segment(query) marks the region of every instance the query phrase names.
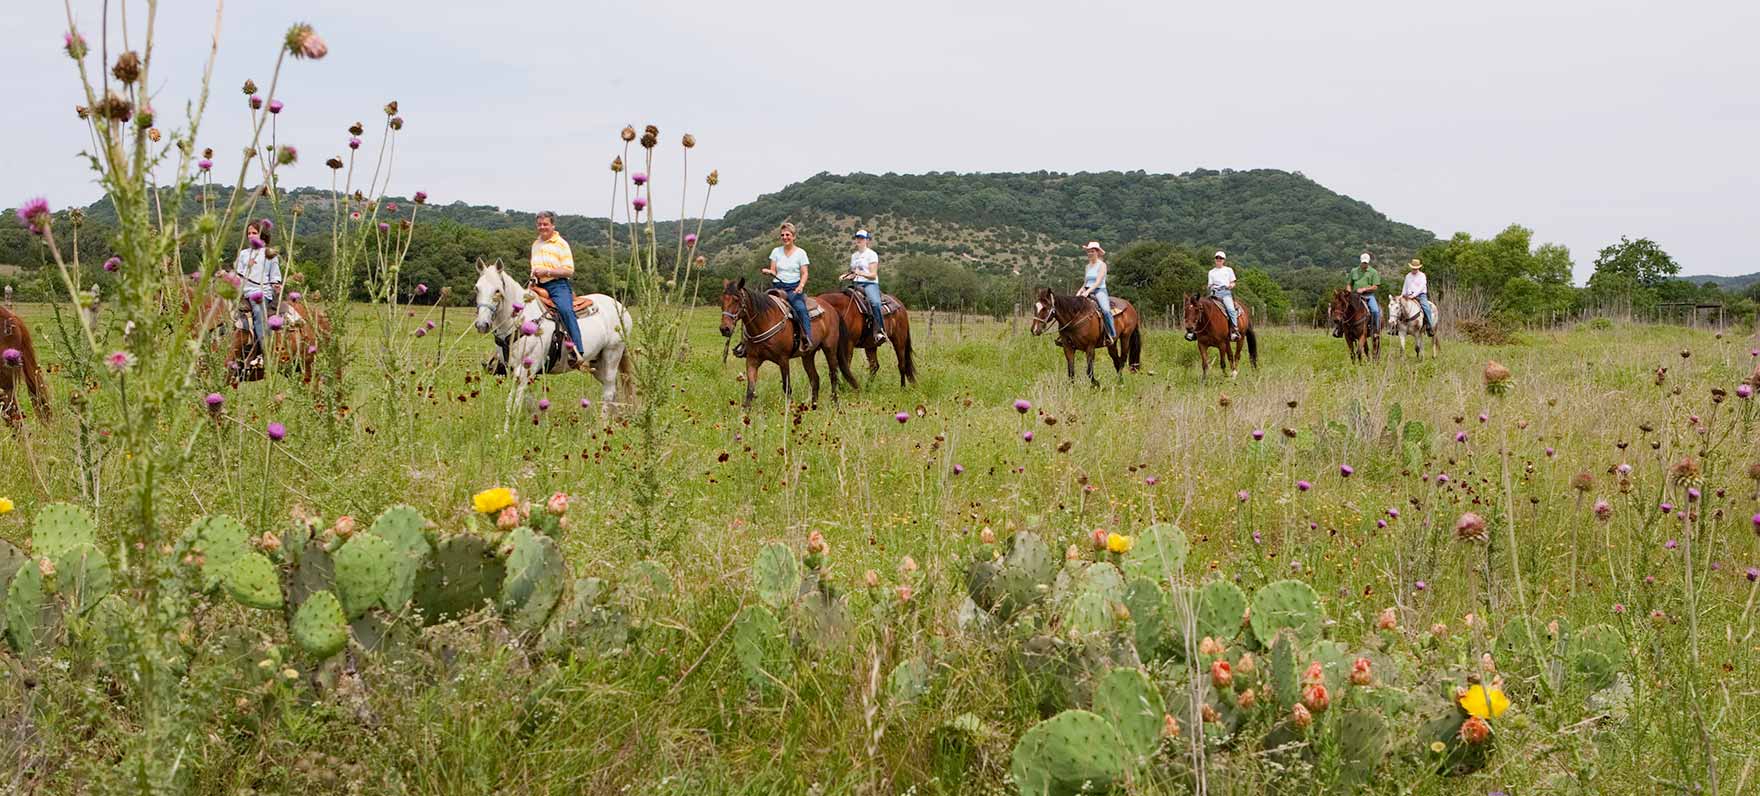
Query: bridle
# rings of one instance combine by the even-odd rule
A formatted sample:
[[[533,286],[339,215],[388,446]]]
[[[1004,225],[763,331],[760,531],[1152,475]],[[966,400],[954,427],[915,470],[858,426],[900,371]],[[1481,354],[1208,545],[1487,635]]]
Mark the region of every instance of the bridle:
[[[1093,311],[1086,312],[1067,322],[1061,321],[1057,313],[1057,298],[1056,294],[1051,294],[1048,301],[1043,300],[1036,302],[1044,313],[1043,317],[1036,313],[1033,317],[1034,325],[1038,330],[1034,334],[1042,334],[1047,326],[1055,326],[1055,331],[1060,335],[1067,329],[1086,319]]]
[[[787,313],[775,324],[765,331],[755,336],[751,334],[750,324],[744,322],[749,316],[747,310],[751,300],[751,295],[746,289],[741,289],[739,293],[739,312],[722,311],[722,316],[731,321],[740,323],[742,337],[742,344],[749,346],[755,343],[761,343],[775,336],[790,321]]]
[[[1200,334],[1208,329],[1211,319],[1210,313],[1206,312],[1204,304],[1208,297],[1200,296],[1193,298],[1192,303],[1188,306],[1188,310],[1196,311],[1199,320],[1187,331],[1195,336]]]
[[[494,294],[495,300],[491,303],[479,301],[475,306],[480,311],[487,311],[492,319],[497,315],[501,307],[507,300],[507,285],[514,281],[504,272],[499,272],[501,286]],[[510,312],[508,319],[504,325],[499,324],[491,326],[490,331],[494,340],[500,345],[513,336],[513,331],[517,326],[518,316]]]

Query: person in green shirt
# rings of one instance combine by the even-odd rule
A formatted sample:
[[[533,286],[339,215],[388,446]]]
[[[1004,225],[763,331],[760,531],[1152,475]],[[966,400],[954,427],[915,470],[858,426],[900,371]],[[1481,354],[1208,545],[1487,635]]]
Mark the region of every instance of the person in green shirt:
[[[1380,276],[1371,264],[1371,255],[1366,252],[1361,255],[1358,267],[1352,269],[1347,273],[1348,287],[1362,297],[1370,311],[1370,324],[1369,333],[1374,334],[1378,333],[1381,325],[1381,313],[1376,296],[1376,292],[1380,284]]]

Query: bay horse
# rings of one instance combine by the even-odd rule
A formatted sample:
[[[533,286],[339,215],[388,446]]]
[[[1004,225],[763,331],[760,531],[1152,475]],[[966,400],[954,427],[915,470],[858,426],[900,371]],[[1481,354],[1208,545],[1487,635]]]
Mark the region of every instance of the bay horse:
[[[842,346],[842,324],[838,315],[815,298],[808,298],[810,316],[815,307],[821,308],[822,314],[810,318],[814,345],[803,353],[798,349],[791,311],[780,291],[763,292],[747,286],[744,277],[737,281],[725,280],[721,301],[722,314],[719,329],[723,337],[731,337],[737,323],[740,327],[746,365],[746,393],[742,407],[748,410],[755,396],[755,383],[760,366],[766,362],[775,363],[780,370],[784,394],[791,399],[790,359],[798,356],[802,359],[811,387],[811,406],[817,408],[820,382],[814,354],[824,352],[831,375],[832,399],[836,401],[836,370],[848,367],[837,360]]]
[[[1335,289],[1329,309],[1329,318],[1334,327],[1332,336],[1343,338],[1347,343],[1353,362],[1360,362],[1371,357],[1379,358],[1379,337],[1369,328],[1371,319],[1368,307],[1361,295],[1343,288]],[[1370,339],[1375,339],[1372,352]]]
[[[565,354],[557,343],[558,321],[534,291],[526,289],[498,262],[486,265],[478,261],[479,276],[474,285],[476,310],[474,328],[480,333],[490,333],[497,345],[490,370],[514,375],[515,388],[508,396],[507,410],[510,417],[514,406],[524,403],[526,386],[538,376],[560,366]],[[576,317],[584,340],[576,341],[578,361],[585,363],[601,387],[601,408],[615,402],[620,392],[626,400],[634,396],[634,360],[626,341],[634,323],[624,307],[611,296],[596,293],[577,298],[577,305],[582,308]]]
[[[1075,352],[1080,349],[1087,355],[1086,371],[1092,385],[1098,387],[1099,383],[1094,373],[1095,349],[1102,347],[1104,325],[1097,302],[1089,297],[1059,295],[1047,287],[1040,287],[1037,293],[1031,332],[1036,337],[1055,324],[1058,334],[1056,342],[1064,351],[1069,380],[1075,381]],[[1142,330],[1137,310],[1128,300],[1113,298],[1115,328],[1119,337],[1103,347],[1109,352],[1121,383],[1127,363],[1131,372],[1137,372],[1141,365]]]
[[[31,334],[23,320],[8,309],[0,307],[0,352],[6,355],[0,362],[0,417],[10,424],[22,423],[23,415],[15,393],[14,376],[21,378],[30,395],[33,408],[42,419],[52,416],[47,387],[37,361]]]
[[[1426,329],[1424,317],[1419,301],[1414,297],[1396,295],[1389,298],[1387,309],[1387,328],[1390,334],[1398,334],[1402,358],[1405,354],[1405,340],[1408,332],[1413,335],[1417,358],[1422,359],[1424,339],[1427,335],[1432,344],[1432,357],[1439,355],[1440,345],[1435,333],[1434,323]]]
[[[848,310],[841,309],[847,304],[836,300],[843,326],[840,332],[844,342],[844,349],[838,357],[845,366],[853,362],[853,349],[860,348],[865,351],[868,362],[870,380],[876,375],[880,367],[877,351],[880,344],[876,343],[867,306],[867,298],[860,288],[850,287],[838,293],[821,294],[818,298],[824,300],[829,297],[840,296],[847,301]],[[900,300],[889,294],[883,294],[883,300],[893,309],[883,315],[884,330],[887,340],[893,347],[899,371],[901,388],[916,385],[916,377],[908,311]],[[847,379],[847,366],[844,370]]]
[[[298,367],[303,383],[310,384],[316,374],[316,357],[320,342],[331,333],[331,324],[326,314],[303,295],[296,299],[291,292],[282,298],[278,314],[286,320],[279,331],[271,331],[260,363],[253,366],[244,359],[252,349],[254,337],[248,314],[234,313],[239,322],[235,322],[227,363],[232,384],[263,379],[271,362],[287,367]]]
[[[1208,380],[1208,353],[1210,348],[1217,348],[1220,366],[1227,371],[1230,379],[1237,378],[1243,346],[1253,367],[1258,368],[1256,332],[1252,325],[1250,308],[1236,300],[1238,335],[1239,339],[1231,342],[1229,338],[1229,325],[1225,310],[1215,299],[1195,294],[1186,294],[1183,299],[1183,324],[1186,339],[1196,342],[1198,347],[1202,379]]]

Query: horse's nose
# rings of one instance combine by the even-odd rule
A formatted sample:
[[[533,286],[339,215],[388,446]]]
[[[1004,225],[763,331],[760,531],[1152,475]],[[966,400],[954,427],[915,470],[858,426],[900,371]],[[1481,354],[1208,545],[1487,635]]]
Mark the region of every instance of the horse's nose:
[[[484,333],[488,331],[489,325],[488,323],[482,321],[478,321],[473,324],[479,333]]]
[[[731,337],[731,329],[727,327],[721,327],[719,331],[723,337]]]

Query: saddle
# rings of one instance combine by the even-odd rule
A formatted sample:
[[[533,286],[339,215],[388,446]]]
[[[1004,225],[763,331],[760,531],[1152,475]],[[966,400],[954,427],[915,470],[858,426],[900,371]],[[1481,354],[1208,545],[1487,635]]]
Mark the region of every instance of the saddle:
[[[792,316],[792,307],[783,291],[776,289],[770,289],[767,294],[778,309]],[[808,296],[805,299],[809,319],[820,317],[825,312],[823,307],[814,297]]]
[[[868,300],[865,291],[859,288],[851,287],[844,289],[844,293],[852,298],[863,315],[868,316],[871,312]],[[890,315],[902,308],[902,303],[895,297],[889,294],[883,294],[882,305],[882,315]]]
[[[575,295],[573,301],[573,310],[576,316],[596,314],[597,309],[591,298],[583,295]],[[534,284],[530,289],[537,297],[547,313],[553,316],[557,315],[557,309],[547,290]]]
[[[1109,309],[1112,316],[1116,317],[1122,314],[1127,306],[1123,300],[1118,298],[1109,296]],[[1094,299],[1096,305],[1098,305],[1098,300]]]
[[[291,329],[303,324],[303,317],[297,310],[291,301],[283,300],[278,310],[284,321],[283,329]],[[252,331],[251,316],[248,304],[241,302],[233,316],[235,329]]]
[[[1216,306],[1225,310],[1227,309],[1219,296],[1211,296],[1206,296],[1207,300],[1215,304]],[[1231,297],[1230,301],[1235,301],[1235,307],[1238,311],[1240,307],[1239,303]]]

